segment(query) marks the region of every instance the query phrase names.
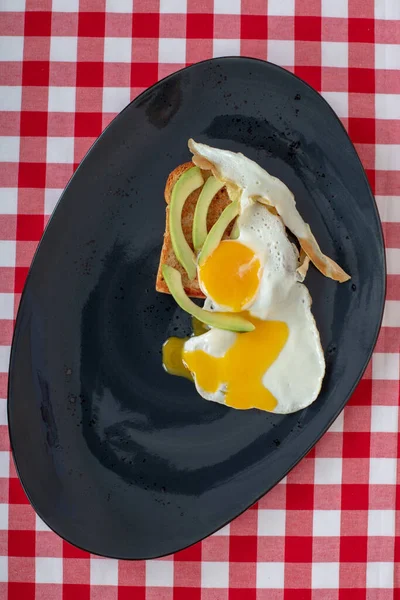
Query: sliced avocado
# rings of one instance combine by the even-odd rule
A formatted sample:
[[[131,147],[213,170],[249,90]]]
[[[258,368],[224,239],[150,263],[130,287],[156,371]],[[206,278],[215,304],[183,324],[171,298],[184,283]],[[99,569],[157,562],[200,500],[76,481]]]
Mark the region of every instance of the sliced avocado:
[[[202,266],[206,260],[218,246],[226,229],[229,224],[239,213],[240,206],[238,201],[234,201],[226,207],[208,234],[198,258],[198,262],[199,266]]]
[[[213,176],[210,176],[203,187],[196,205],[193,222],[193,229],[192,231],[194,250],[199,253],[207,236],[207,213],[212,200],[217,193],[225,184],[217,179]]]
[[[186,240],[182,228],[182,210],[185,203],[190,194],[204,183],[201,171],[198,167],[192,167],[183,173],[173,187],[169,209],[169,224],[172,246],[177,259],[187,273],[190,280],[193,280],[196,276],[196,263],[194,254]]]
[[[237,332],[246,332],[254,330],[254,326],[251,322],[236,314],[206,311],[195,304],[185,293],[182,283],[181,274],[174,268],[164,264],[162,267],[162,273],[169,290],[177,303],[182,309],[190,314],[200,321],[212,327]]]

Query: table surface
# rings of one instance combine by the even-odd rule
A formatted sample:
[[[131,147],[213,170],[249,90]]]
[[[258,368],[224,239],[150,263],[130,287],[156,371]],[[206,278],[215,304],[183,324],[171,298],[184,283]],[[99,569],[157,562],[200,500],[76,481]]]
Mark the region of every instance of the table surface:
[[[400,450],[399,421],[400,251],[400,0],[0,0],[0,297],[0,569],[0,600],[196,600],[362,600],[400,599],[400,471],[397,460]],[[346,409],[307,457],[263,499],[218,533],[183,552],[159,560],[132,562],[101,559],[74,548],[48,529],[35,514],[22,491],[10,454],[6,410],[7,369],[14,319],[32,256],[57,199],[85,152],[107,124],[136,95],[163,76],[199,60],[222,55],[244,55],[270,60],[294,72],[322,93],[340,117],[358,150],[377,200],[385,236],[388,272],[388,291],[383,326],[371,363]]]

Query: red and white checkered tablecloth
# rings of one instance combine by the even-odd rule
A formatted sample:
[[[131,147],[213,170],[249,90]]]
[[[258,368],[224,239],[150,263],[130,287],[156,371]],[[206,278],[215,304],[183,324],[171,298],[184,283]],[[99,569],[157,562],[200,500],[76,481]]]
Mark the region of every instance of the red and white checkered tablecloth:
[[[387,600],[400,597],[400,437],[399,433],[400,325],[400,0],[0,0],[0,435],[0,600]],[[305,79],[329,101],[349,131],[364,164],[380,210],[387,248],[388,290],[384,321],[375,353],[363,379],[345,411],[308,456],[263,499],[224,529],[185,551],[159,560],[136,562],[102,559],[71,547],[52,532],[35,515],[22,490],[10,456],[6,411],[7,371],[13,325],[24,281],[38,240],[62,190],[88,148],[114,116],[142,90],[160,78],[188,64],[214,56],[241,54],[266,59],[281,65]]]

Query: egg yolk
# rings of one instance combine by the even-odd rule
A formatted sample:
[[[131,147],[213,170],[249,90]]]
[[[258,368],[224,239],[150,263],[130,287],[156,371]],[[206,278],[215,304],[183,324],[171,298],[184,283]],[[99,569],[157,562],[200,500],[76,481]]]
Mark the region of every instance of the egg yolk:
[[[225,394],[225,404],[238,409],[246,409],[254,407],[264,410],[271,411],[276,407],[277,401],[271,392],[263,385],[262,380],[265,373],[277,358],[288,339],[289,329],[285,322],[277,321],[265,321],[252,317],[248,313],[244,313],[245,318],[250,320],[256,327],[252,332],[238,334],[233,344],[222,357],[213,357],[201,350],[183,351],[182,357],[187,369],[195,375],[198,386],[209,393],[215,393],[222,385],[226,385]]]
[[[223,240],[199,269],[199,278],[207,294],[214,302],[235,312],[241,311],[252,299],[255,295],[259,286],[260,262],[252,250],[244,244],[234,240]]]
[[[188,338],[169,337],[165,342],[162,349],[163,367],[170,374],[186,378],[193,381],[193,378],[190,372],[184,363],[182,357],[184,345]],[[194,317],[192,317],[192,327],[194,336],[198,336],[208,331],[208,327]]]

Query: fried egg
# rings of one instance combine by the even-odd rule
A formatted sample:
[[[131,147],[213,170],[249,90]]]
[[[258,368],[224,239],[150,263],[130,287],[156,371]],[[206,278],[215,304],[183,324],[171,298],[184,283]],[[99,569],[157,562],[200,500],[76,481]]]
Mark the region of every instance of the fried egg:
[[[240,210],[230,239],[223,239],[206,260],[196,265],[199,284],[206,298],[204,308],[210,311],[240,313],[255,326],[253,331],[237,333],[212,327],[185,340],[169,339],[164,348],[164,358],[174,356],[176,372],[191,376],[200,395],[207,400],[218,402],[237,409],[256,408],[282,414],[294,412],[310,405],[318,397],[325,372],[325,361],[318,330],[311,309],[312,300],[304,281],[310,259],[323,274],[341,282],[350,278],[335,262],[322,253],[309,227],[303,220],[297,210],[293,195],[285,184],[242,155],[209,147],[190,140],[189,146],[194,155],[193,162],[202,169],[211,169],[215,177],[224,181],[231,199],[240,201]],[[285,226],[295,234],[300,243],[301,254],[288,237]]]
[[[205,309],[232,312],[245,311],[245,316],[256,326],[253,331],[240,334],[213,328],[201,335],[189,338],[183,345],[183,362],[192,374],[197,389],[202,397],[239,409],[257,408],[278,413],[289,413],[308,406],[318,396],[325,370],[325,363],[318,332],[311,310],[311,298],[305,285],[298,280],[299,255],[297,249],[288,239],[281,219],[259,203],[251,201],[244,208],[237,222],[238,237],[233,240],[223,240],[198,271],[199,283],[206,296]]]

